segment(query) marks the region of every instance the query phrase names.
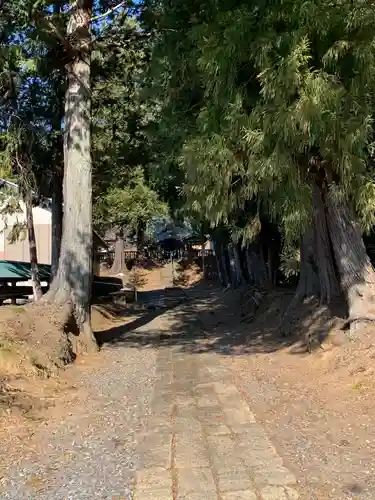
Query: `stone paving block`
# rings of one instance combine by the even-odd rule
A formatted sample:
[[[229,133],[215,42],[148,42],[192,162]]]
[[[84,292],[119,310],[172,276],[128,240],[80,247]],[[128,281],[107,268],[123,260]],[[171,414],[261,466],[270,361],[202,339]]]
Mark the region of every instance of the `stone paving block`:
[[[220,402],[224,408],[229,409],[233,412],[239,412],[243,414],[247,415],[246,422],[255,422],[255,417],[253,413],[252,413],[248,404],[246,401],[245,402],[239,393],[237,394],[218,394],[218,398]]]
[[[287,494],[288,500],[299,500],[300,496],[297,490],[288,486],[284,487],[284,488]]]
[[[190,435],[190,440],[183,439],[177,434],[175,438],[175,451],[174,458],[176,468],[181,468],[208,467],[210,464],[209,455],[203,439],[195,438],[193,441],[194,434]]]
[[[288,500],[287,494],[286,493],[283,487],[271,486],[264,488],[261,491],[261,496],[262,500]]]
[[[167,357],[164,362],[164,360],[158,360],[158,364],[157,368],[155,372],[157,379],[161,376],[168,375],[172,372],[173,368],[173,364],[171,360]]]
[[[172,385],[173,384],[166,384],[157,391],[154,392],[154,397],[161,396],[174,396],[174,389]]]
[[[170,395],[160,395],[157,397],[155,397],[151,404],[152,410],[156,413],[161,413],[165,414],[167,411],[170,415],[172,408],[173,403],[174,405],[174,397],[171,393]]]
[[[185,447],[194,446],[198,448],[206,449],[206,442],[202,430],[197,431],[192,433],[187,430],[176,433],[174,439],[176,449],[178,447],[184,448]]]
[[[236,456],[236,444],[232,436],[217,435],[215,436],[207,436],[208,447],[211,453],[220,456],[220,455],[229,456],[227,455]]]
[[[195,399],[191,393],[190,395],[188,390],[182,394],[177,394],[175,398],[174,402],[177,406],[178,407],[195,407],[196,401],[195,403]]]
[[[204,391],[206,390],[210,391],[211,390],[216,392],[215,387],[215,383],[203,381],[198,383],[197,383],[195,387],[195,390],[200,390]]]
[[[226,420],[225,418],[225,414],[221,406],[218,405],[216,406],[201,407],[197,408],[197,412],[199,421],[204,425],[208,426],[212,424],[225,424]]]
[[[161,467],[166,469],[170,467],[172,461],[171,448],[163,447],[165,448],[151,449],[142,455],[142,459],[141,461],[143,469],[147,469]]]
[[[152,402],[157,401],[163,401],[166,403],[171,404],[174,400],[175,395],[174,393],[173,386],[171,385],[167,385],[162,388],[157,392],[154,393],[154,396]]]
[[[271,486],[261,489],[261,496],[262,500],[299,500],[299,495],[297,491],[289,487],[284,487]]]
[[[282,466],[275,467],[271,465],[264,464],[263,467],[254,469],[252,471],[255,481],[258,486],[266,485],[273,486],[280,486],[291,485],[296,483],[296,478],[289,470]]]
[[[147,469],[161,467],[166,468],[170,467],[172,458],[171,452],[172,450],[172,435],[169,428],[164,428],[163,431],[156,432],[150,431],[144,434],[144,438],[139,448],[142,458],[142,464],[143,468]]]
[[[209,382],[218,382],[223,381],[230,380],[231,375],[229,371],[225,369],[219,367],[215,367],[211,366],[212,367],[208,367],[207,371],[204,376],[206,381]]]
[[[208,468],[195,468],[177,469],[177,486],[178,494],[184,496],[192,494],[204,493],[211,492],[216,492],[216,486],[214,480],[213,474],[211,468],[207,467]]]
[[[136,489],[134,493],[134,500],[173,500],[173,494],[171,490],[152,490],[146,489],[138,490]]]
[[[238,444],[236,448],[238,453],[248,466],[255,468],[260,468],[264,466],[275,468],[282,466],[282,460],[277,453],[270,440],[260,432],[258,432],[255,427],[256,434],[247,433],[246,435],[237,435],[235,441]]]
[[[147,440],[151,440],[162,439],[152,436],[171,436],[172,432],[172,423],[166,423],[163,421],[153,420],[149,422],[148,428],[143,431],[138,433],[135,437],[136,440],[139,445],[143,445]],[[166,442],[170,442],[169,438]],[[152,423],[152,425],[149,424]]]
[[[188,432],[194,433],[195,432],[200,432],[202,427],[200,422],[197,418],[186,416],[181,416],[177,415],[174,419],[173,424],[173,430],[175,433]]]
[[[234,384],[224,381],[218,381],[213,384],[215,390],[217,394],[225,394],[223,395],[230,394],[239,395],[239,392],[237,388]]]
[[[195,385],[194,381],[193,381],[189,379],[185,380],[174,380],[173,384],[173,388],[176,394],[182,393],[180,394],[184,395],[188,392],[192,392],[195,386]]]
[[[197,397],[202,397],[206,395],[209,395],[217,397],[217,394],[215,390],[214,385],[213,383],[205,384],[201,384],[197,383],[194,388],[194,392]]]
[[[202,408],[217,407],[218,403],[218,402],[217,398],[215,394],[211,395],[205,395],[197,398],[197,407],[199,408],[204,407]]]
[[[240,457],[247,466],[251,468],[255,468],[270,467],[276,469],[282,466],[282,459],[277,455],[275,455],[268,450],[252,450],[250,449],[245,451],[237,450]]]
[[[162,393],[163,391],[172,390],[172,384],[173,380],[171,374],[167,379],[165,376],[165,378],[157,380],[154,387],[154,394],[156,395]]]
[[[196,493],[192,493],[184,495],[180,494],[177,495],[177,500],[218,500],[218,496],[215,492],[211,491],[213,492],[208,492],[202,493],[204,492]]]
[[[191,397],[189,397],[186,401],[190,400],[190,404],[188,404],[180,405],[176,404],[175,409],[175,415],[180,417],[196,419],[198,416],[198,411],[196,407],[196,405],[195,398]]]
[[[147,432],[154,432],[156,433],[161,432],[165,432],[168,428],[170,433],[172,428],[172,423],[170,415],[167,419],[165,416],[156,415],[152,415],[149,419],[147,423]]]
[[[172,438],[171,429],[169,426],[161,427],[161,426],[156,429],[149,429],[143,433],[143,437],[142,448],[149,449],[154,449],[166,447],[170,447]]]
[[[260,449],[269,448],[273,449],[276,455],[276,452],[271,441],[261,425],[257,424],[248,424],[245,428],[247,432],[239,433],[235,433],[235,440],[241,445],[246,446],[253,449]]]
[[[156,468],[144,469],[136,472],[136,487],[138,490],[149,489],[154,489],[156,490],[161,489],[165,490],[172,489],[172,477],[170,471],[164,468],[158,467]]]
[[[230,468],[220,469],[216,471],[216,475],[220,492],[230,492],[246,490],[250,490],[253,488],[253,484],[250,478],[248,470],[244,468],[237,467],[235,468]]]
[[[252,490],[246,490],[244,491],[230,492],[222,494],[221,497],[222,500],[257,500],[257,496],[255,492]]]
[[[218,424],[214,423],[213,425],[206,426],[205,429],[207,436],[231,435],[231,430],[227,425],[223,424]]]
[[[221,470],[238,468],[242,468],[246,467],[246,463],[237,456],[230,455],[224,456],[226,455],[210,454],[212,464],[214,465],[215,470]]]
[[[200,466],[205,467],[210,467],[210,462],[209,457],[206,451],[202,450],[197,450],[192,448],[188,448],[184,450],[176,450],[174,459],[176,467],[183,469],[183,468],[200,467]]]
[[[225,419],[227,423],[234,431],[236,427],[255,422],[254,415],[245,408],[232,408],[224,407],[223,411],[225,416]]]

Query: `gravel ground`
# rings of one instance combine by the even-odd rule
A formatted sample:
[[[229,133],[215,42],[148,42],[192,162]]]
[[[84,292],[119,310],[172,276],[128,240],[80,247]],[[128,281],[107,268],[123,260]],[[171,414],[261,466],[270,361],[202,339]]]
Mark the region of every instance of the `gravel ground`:
[[[258,419],[265,427],[279,452],[288,459],[288,464],[300,480],[300,484],[305,488],[303,498],[307,500],[350,500],[354,499],[371,500],[375,499],[375,434],[373,428],[373,413],[367,414],[362,410],[360,401],[353,405],[350,400],[337,401],[334,395],[326,398],[324,393],[314,390],[308,391],[297,380],[292,384],[275,374],[276,363],[267,363],[266,359],[253,360],[240,356],[226,361],[226,365],[231,364],[234,376],[238,387],[245,395]]]
[[[100,355],[99,367],[95,368],[95,372],[76,369],[80,379],[74,381],[78,388],[79,403],[67,408],[63,421],[57,427],[46,424],[45,432],[39,431],[32,440],[37,444],[37,450],[29,454],[18,467],[11,471],[3,485],[0,494],[1,499],[19,500],[26,499],[51,500],[122,499],[131,500],[132,481],[138,458],[136,452],[136,436],[143,428],[150,412],[149,406],[153,391],[155,375],[156,350],[147,349],[134,349],[124,346],[118,345],[104,349]]]

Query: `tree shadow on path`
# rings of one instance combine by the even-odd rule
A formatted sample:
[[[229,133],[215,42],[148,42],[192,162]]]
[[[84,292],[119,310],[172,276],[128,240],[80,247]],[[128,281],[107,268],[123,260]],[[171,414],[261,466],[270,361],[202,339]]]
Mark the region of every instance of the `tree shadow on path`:
[[[97,333],[98,342],[107,346],[125,346],[135,348],[146,348],[179,347],[181,351],[195,354],[211,352],[230,356],[248,354],[271,353],[291,346],[295,346],[294,353],[306,353],[306,349],[298,343],[300,337],[292,336],[286,338],[281,336],[279,329],[280,314],[290,299],[293,292],[282,290],[260,307],[252,323],[244,323],[240,305],[242,291],[224,291],[215,285],[207,286],[198,285],[190,289],[183,301],[165,308],[145,312],[128,324]],[[315,317],[313,321],[320,322],[319,317]],[[307,329],[312,325],[305,324]]]

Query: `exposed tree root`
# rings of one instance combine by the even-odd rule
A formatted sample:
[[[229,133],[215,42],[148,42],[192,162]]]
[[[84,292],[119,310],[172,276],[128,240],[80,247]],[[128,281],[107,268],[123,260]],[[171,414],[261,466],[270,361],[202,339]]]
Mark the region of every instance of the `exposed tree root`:
[[[43,298],[43,302],[50,305],[57,304],[61,306],[63,313],[61,321],[61,327],[65,333],[69,344],[75,356],[97,352],[99,348],[91,327],[91,320],[89,312],[81,311],[75,306],[72,298],[69,292],[65,289],[52,288]]]

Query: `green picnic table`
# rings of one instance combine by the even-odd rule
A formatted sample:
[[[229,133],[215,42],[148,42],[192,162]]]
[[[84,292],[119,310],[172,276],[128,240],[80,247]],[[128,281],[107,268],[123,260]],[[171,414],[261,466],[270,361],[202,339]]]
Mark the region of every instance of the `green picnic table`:
[[[28,282],[31,278],[31,264],[28,262],[22,262],[6,260],[0,260],[0,306],[4,300],[11,299],[15,305],[17,298],[24,298],[32,294],[32,288],[25,286],[17,286],[17,283]],[[93,276],[92,295],[96,297],[101,296],[107,296],[111,293],[118,291],[122,288],[122,280],[118,278]],[[51,266],[47,264],[39,264],[38,266],[40,281],[49,283],[51,275]],[[44,293],[49,287],[44,287]]]

